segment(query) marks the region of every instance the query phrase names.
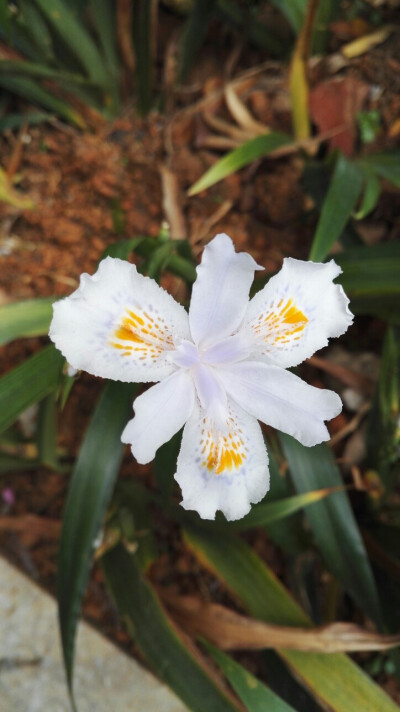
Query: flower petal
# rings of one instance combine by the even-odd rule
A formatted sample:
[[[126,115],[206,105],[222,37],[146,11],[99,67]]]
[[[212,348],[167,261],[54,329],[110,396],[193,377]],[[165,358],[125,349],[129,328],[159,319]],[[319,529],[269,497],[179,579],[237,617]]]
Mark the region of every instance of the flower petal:
[[[265,423],[293,436],[305,446],[313,446],[329,439],[329,433],[323,421],[334,417],[342,410],[342,404],[338,395],[332,391],[316,388],[309,385],[290,372],[278,367],[251,361],[246,361],[219,369],[219,376],[230,397],[251,415]]]
[[[54,304],[54,314],[50,329],[50,337],[72,366],[89,372],[94,375],[121,381],[138,382],[158,381],[172,373],[176,369],[168,357],[168,352],[174,350],[181,339],[190,336],[187,312],[170,295],[157,285],[155,281],[138,273],[135,266],[125,261],[108,257],[102,261],[96,273],[92,276],[83,273],[79,288],[70,296]]]
[[[129,421],[124,430],[121,437],[122,442],[131,445],[132,454],[140,464],[145,464],[153,460],[157,449],[181,429],[190,416],[194,406],[195,398],[195,392],[191,376],[187,371],[180,370],[159,383],[151,387],[134,401],[135,417]]]
[[[190,327],[193,340],[198,347],[205,348],[230,335],[237,329],[241,322],[247,308],[249,291],[256,269],[261,269],[248,253],[236,253],[231,239],[225,234],[219,234],[205,247],[201,263],[197,268],[197,278],[193,287],[189,315]]]
[[[268,457],[260,427],[255,420],[234,403],[230,401],[227,412],[228,431],[222,434],[205,418],[205,413],[197,402],[184,429],[181,450],[179,455],[175,477],[181,488],[183,499],[181,504],[186,509],[196,510],[203,519],[214,519],[216,510],[221,510],[229,521],[239,519],[249,512],[252,503],[259,502],[269,489]]]
[[[333,260],[326,264],[309,262],[286,258],[280,272],[269,280],[268,284],[251,300],[245,318],[249,339],[254,345],[254,355],[285,368],[297,365],[328,343],[328,338],[336,337],[344,333],[352,322],[353,316],[348,308],[349,302],[341,286],[333,283],[333,279],[342,271]]]

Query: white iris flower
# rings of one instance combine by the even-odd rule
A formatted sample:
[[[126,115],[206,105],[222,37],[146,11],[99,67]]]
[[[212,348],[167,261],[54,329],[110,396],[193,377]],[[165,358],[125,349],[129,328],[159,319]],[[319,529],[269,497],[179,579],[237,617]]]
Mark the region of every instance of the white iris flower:
[[[93,276],[83,273],[79,288],[70,296],[55,304],[50,337],[72,366],[98,376],[126,382],[159,382],[134,400],[135,417],[129,421],[122,434],[122,442],[130,444],[134,456],[140,464],[151,462],[158,448],[185,425],[175,478],[182,490],[184,508],[196,510],[202,518],[213,519],[217,510],[222,510],[228,520],[239,519],[264,497],[269,487],[268,457],[258,420],[293,436],[306,446],[313,446],[330,438],[324,422],[341,412],[341,401],[336,393],[310,386],[285,368],[295,366],[327,344],[329,337],[337,337],[346,331],[353,320],[344,291],[332,281],[341,271],[334,261],[321,264],[285,258],[282,269],[249,301],[249,292],[255,270],[261,269],[249,254],[235,252],[231,238],[220,233],[205,248],[193,289],[189,313],[153,280],[138,273],[135,266],[121,259],[105,258]]]

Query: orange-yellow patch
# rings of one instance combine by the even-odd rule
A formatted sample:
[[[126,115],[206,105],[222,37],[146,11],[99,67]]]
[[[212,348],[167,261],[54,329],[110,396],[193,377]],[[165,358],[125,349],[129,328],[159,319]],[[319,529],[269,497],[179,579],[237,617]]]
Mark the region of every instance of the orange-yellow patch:
[[[121,356],[128,356],[134,353],[139,360],[144,360],[149,358],[153,361],[157,359],[164,350],[169,350],[173,348],[173,343],[168,328],[165,324],[163,318],[158,315],[154,317],[145,312],[139,314],[127,309],[123,315],[117,327],[112,334],[109,342],[111,346],[121,351]]]
[[[268,313],[259,317],[252,325],[255,332],[262,337],[264,341],[273,344],[285,344],[299,340],[308,320],[304,314],[296,305],[291,298],[286,300],[281,299]]]
[[[243,463],[245,459],[245,449],[240,430],[226,435],[216,434],[203,427],[202,434],[202,453],[203,457],[202,466],[217,475],[227,471],[231,472],[238,469]]]

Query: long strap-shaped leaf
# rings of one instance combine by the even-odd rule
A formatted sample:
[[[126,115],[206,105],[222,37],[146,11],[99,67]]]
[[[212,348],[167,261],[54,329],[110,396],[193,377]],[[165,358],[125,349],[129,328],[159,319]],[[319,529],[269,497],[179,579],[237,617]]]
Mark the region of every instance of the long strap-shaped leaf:
[[[351,310],[355,313],[375,314],[384,319],[400,325],[400,244],[395,242],[389,243],[357,248],[351,248],[335,256],[335,261],[342,267],[343,272],[338,278],[350,300]]]
[[[83,594],[89,573],[95,537],[98,533],[120,465],[123,449],[120,438],[122,430],[130,415],[133,394],[136,387],[132,384],[110,382],[105,387],[87,431],[73,472],[64,514],[59,550],[57,593],[63,655],[69,687],[72,691],[74,645],[77,622]]]
[[[255,617],[272,623],[310,627],[311,622],[271,571],[251,549],[240,539],[219,533],[217,538],[211,533],[192,528],[185,531],[185,540],[200,561],[204,564],[240,599],[244,607]],[[319,700],[335,712],[398,712],[398,707],[390,699],[359,667],[343,654],[322,654],[283,650],[278,650],[279,654],[294,673],[296,678]]]
[[[0,432],[12,424],[24,410],[33,404],[41,400],[52,391],[56,389],[60,381],[61,369],[64,360],[61,354],[51,344],[0,378]]]
[[[45,90],[36,82],[28,78],[19,76],[6,76],[0,75],[0,86],[11,92],[16,94],[26,100],[43,107],[52,112],[59,115],[67,121],[81,129],[87,127],[82,116],[64,101],[54,96]]]
[[[108,80],[103,61],[97,48],[91,37],[84,27],[74,16],[71,12],[66,3],[61,0],[34,0],[35,5],[38,7],[45,18],[54,31],[61,39],[71,52],[75,58],[86,71],[88,76],[94,81],[99,83],[100,86],[104,86]]]
[[[352,162],[346,159],[343,155],[339,153],[334,169],[328,191],[325,198],[310,253],[309,259],[318,262],[323,260],[336,240],[338,240],[354,208],[362,189],[363,181],[362,171]]]
[[[274,150],[290,143],[293,140],[288,136],[282,133],[276,132],[272,132],[265,135],[258,136],[246,142],[229,152],[218,161],[209,169],[203,175],[188,191],[188,195],[192,196],[211,186],[250,163],[267,155]]]
[[[56,298],[46,297],[29,300],[24,300],[0,306],[0,345],[5,344],[15,339],[43,335],[47,333],[50,324],[52,312],[52,305]]]
[[[270,709],[273,712],[295,712],[294,708],[290,706],[273,692],[265,685],[229,656],[208,643],[203,645],[218,665],[242,701],[246,706],[248,712],[265,712]]]
[[[380,605],[369,561],[360,533],[345,491],[335,492],[331,497],[312,505],[305,510],[305,515],[313,532],[317,546],[323,557],[326,565],[340,581],[343,586],[353,597],[361,608],[379,625],[381,621]],[[311,448],[306,448],[293,438],[284,434],[279,435],[289,466],[294,486],[298,493],[305,493],[321,486],[335,487],[344,484],[331,452],[325,443]]]
[[[240,709],[216,683],[206,671],[190,646],[185,645],[173,623],[165,612],[151,586],[141,574],[135,555],[130,554],[119,544],[102,557],[102,565],[110,591],[120,614],[133,638],[158,676],[168,684],[181,698],[193,712],[236,712]]]

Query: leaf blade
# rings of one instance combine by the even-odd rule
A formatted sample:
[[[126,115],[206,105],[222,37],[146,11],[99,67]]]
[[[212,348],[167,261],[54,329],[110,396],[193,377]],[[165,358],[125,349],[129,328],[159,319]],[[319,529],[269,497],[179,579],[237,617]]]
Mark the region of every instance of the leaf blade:
[[[55,298],[50,297],[28,300],[24,300],[7,304],[0,306],[0,345],[6,344],[16,339],[45,335],[48,331],[52,315],[52,308]]]
[[[64,359],[60,353],[53,346],[49,345],[0,378],[0,433],[14,423],[21,413],[33,404],[41,400],[58,387],[60,379],[62,366]]]
[[[177,630],[163,609],[152,587],[140,573],[135,557],[129,554],[121,545],[117,545],[102,558],[102,565],[108,586],[122,616],[127,624],[128,630],[157,674],[169,685],[194,712],[203,712],[208,709],[217,712],[239,712],[238,708],[212,681],[179,636]]]
[[[269,569],[244,542],[236,538],[218,533],[218,541],[207,531],[191,528],[185,528],[185,541],[201,563],[207,566],[239,599],[252,616],[268,622],[289,625],[309,627],[310,621]],[[297,679],[320,701],[335,712],[368,712],[379,709],[379,712],[395,712],[398,708],[387,695],[344,654],[334,654],[302,653],[297,651],[279,650],[278,653],[292,671]]]
[[[80,610],[82,597],[88,576],[93,543],[106,508],[118,471],[122,457],[123,447],[119,437],[130,415],[132,398],[135,389],[135,385],[110,382],[105,387],[88,428],[73,472],[64,513],[59,549],[57,584],[57,596],[59,611],[59,618],[63,655],[69,688],[72,692],[73,662],[75,637],[77,620]]]
[[[347,494],[343,489],[334,494],[328,499],[321,501],[306,509],[305,515],[312,530],[318,547],[325,561],[327,568],[331,570],[345,588],[353,597],[361,608],[379,625],[381,621],[381,613],[379,600],[369,561],[354,515],[349,503]],[[292,475],[292,481],[297,492],[304,493],[319,487],[323,483],[332,487],[343,487],[342,479],[331,452],[324,443],[308,449],[286,434],[280,433],[279,438]]]
[[[259,136],[246,142],[228,153],[208,170],[203,175],[188,191],[188,195],[192,196],[204,190],[253,161],[263,157],[272,151],[282,146],[288,145],[293,140],[283,133],[271,132],[267,134]]]
[[[274,693],[264,684],[226,654],[216,648],[209,643],[203,643],[209,653],[218,665],[241,700],[246,706],[248,712],[264,712],[270,708],[274,712],[295,712],[293,707],[290,706]]]
[[[316,262],[320,262],[325,258],[335,241],[338,240],[354,208],[361,191],[363,182],[362,173],[356,164],[346,159],[342,154],[338,154],[331,180],[322,208],[310,252],[309,259]]]

